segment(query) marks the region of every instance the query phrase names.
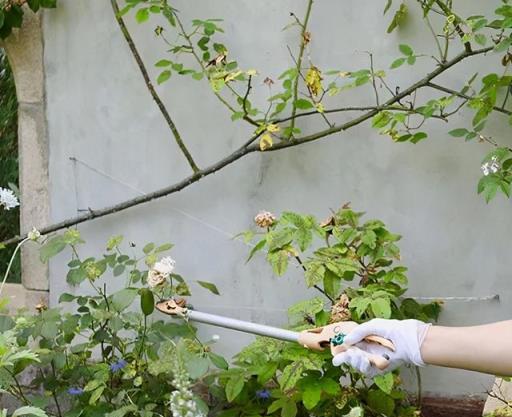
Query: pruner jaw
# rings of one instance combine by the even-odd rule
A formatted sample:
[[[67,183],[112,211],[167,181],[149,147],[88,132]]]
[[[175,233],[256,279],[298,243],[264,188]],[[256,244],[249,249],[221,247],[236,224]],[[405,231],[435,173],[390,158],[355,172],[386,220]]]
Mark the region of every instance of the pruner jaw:
[[[161,301],[156,304],[156,308],[161,312],[168,315],[173,315],[182,317],[186,316],[188,311],[186,307],[180,306],[174,299],[172,299]]]

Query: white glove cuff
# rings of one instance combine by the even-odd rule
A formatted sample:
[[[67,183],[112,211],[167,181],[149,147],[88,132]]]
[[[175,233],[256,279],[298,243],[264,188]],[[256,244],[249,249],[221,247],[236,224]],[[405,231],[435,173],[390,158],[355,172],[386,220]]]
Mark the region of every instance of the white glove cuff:
[[[430,327],[431,327],[432,323],[426,323],[419,321],[415,320],[417,327],[417,345],[412,350],[413,354],[410,360],[414,365],[422,367],[426,365],[422,358],[421,353],[421,347]]]

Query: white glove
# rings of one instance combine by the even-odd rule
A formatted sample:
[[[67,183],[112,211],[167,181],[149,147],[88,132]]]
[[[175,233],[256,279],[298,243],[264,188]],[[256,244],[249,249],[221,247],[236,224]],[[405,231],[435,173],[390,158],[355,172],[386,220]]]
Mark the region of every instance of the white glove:
[[[421,354],[420,349],[424,339],[431,324],[426,323],[416,320],[396,320],[375,319],[360,325],[353,330],[345,337],[344,342],[349,345],[354,345],[360,349],[350,349],[334,356],[332,362],[335,367],[343,364],[347,364],[362,373],[370,377],[380,374],[389,372],[403,364],[413,364],[417,366],[425,366]],[[378,355],[389,357],[389,365],[385,370],[381,371],[370,364],[369,360],[363,351]],[[396,351],[394,352],[378,344],[364,342],[363,339],[370,335],[375,335],[380,336],[389,340],[395,345]]]

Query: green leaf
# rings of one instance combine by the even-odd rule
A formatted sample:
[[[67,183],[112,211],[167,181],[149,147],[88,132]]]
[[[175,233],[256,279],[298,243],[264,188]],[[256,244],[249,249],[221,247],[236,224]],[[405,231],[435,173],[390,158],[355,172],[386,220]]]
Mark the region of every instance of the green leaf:
[[[314,108],[314,105],[309,100],[303,99],[298,99],[294,102],[294,106],[298,109],[305,110]]]
[[[199,281],[198,279],[197,283],[204,288],[216,295],[220,295],[220,293],[217,288],[216,285],[210,282],[204,281]]]
[[[321,394],[322,390],[319,384],[311,383],[307,385],[302,393],[302,400],[304,405],[307,410],[313,409],[319,402],[321,398]]]
[[[249,262],[251,260],[255,253],[256,253],[264,248],[266,244],[266,238],[262,239],[252,248],[246,261],[247,262]]]
[[[319,262],[309,262],[305,264],[306,269],[305,274],[305,278],[307,286],[311,287],[319,283],[323,280],[325,272],[325,268],[323,264]]]
[[[51,258],[55,256],[63,250],[66,246],[65,240],[63,236],[57,236],[50,239],[41,247],[40,252],[40,258],[43,263],[46,263]]]
[[[408,11],[408,9],[404,2],[402,3],[399,8],[396,12],[390,24],[387,29],[387,33],[391,33],[392,32],[404,22],[407,17]]]
[[[165,82],[170,78],[172,73],[171,72],[170,70],[166,70],[162,72],[159,75],[157,79],[157,83],[160,84],[164,83]]]
[[[393,414],[395,407],[394,400],[384,392],[379,390],[371,390],[368,395],[368,405],[376,412],[383,415],[388,416],[394,415]]]
[[[485,35],[481,34],[476,34],[474,37],[476,43],[477,43],[482,46],[485,46],[486,42],[487,44],[487,39]]]
[[[126,266],[122,264],[117,264],[113,270],[113,276],[115,277],[119,276],[125,272]]]
[[[57,4],[57,0],[40,0],[41,7],[48,8],[56,8]]]
[[[142,23],[148,20],[149,18],[149,9],[147,8],[140,8],[136,13],[135,18],[138,23]]]
[[[112,307],[116,312],[121,312],[130,306],[133,302],[138,293],[137,289],[131,288],[125,288],[120,291],[113,294],[112,299]]]
[[[383,15],[385,15],[392,5],[392,0],[387,0],[387,2],[383,12]]]
[[[400,44],[399,47],[400,52],[405,55],[408,56],[409,56],[413,55],[413,51],[411,47],[409,45],[405,44]]]
[[[415,144],[424,139],[428,137],[427,133],[423,132],[418,132],[413,135],[414,136],[410,139],[410,143],[411,142]]]
[[[170,250],[171,249],[175,246],[174,245],[170,243],[166,243],[159,246],[155,249],[155,253],[159,253]]]
[[[208,370],[210,361],[207,357],[199,356],[194,354],[190,356],[189,360],[185,361],[185,365],[188,373],[191,379],[197,379],[205,375]]]
[[[221,356],[212,352],[209,352],[208,355],[212,363],[218,368],[226,370],[230,367],[227,361]]]
[[[374,383],[383,391],[387,394],[391,394],[392,388],[393,390],[394,381],[394,377],[392,373],[388,373],[383,375],[379,375],[374,378]]]
[[[92,405],[96,404],[97,400],[98,401],[106,387],[104,386],[106,385],[102,385],[92,392],[92,393],[89,399],[89,404]]]
[[[47,339],[53,339],[57,336],[58,332],[58,328],[56,322],[52,321],[45,321],[42,326],[41,329],[41,336]]]
[[[67,274],[66,278],[66,282],[70,284],[75,286],[78,285],[84,281],[87,277],[86,271],[82,268],[78,268],[74,269],[70,269]]]
[[[70,302],[74,300],[75,300],[76,297],[73,295],[68,293],[64,293],[60,295],[58,302],[61,303],[66,302]]]
[[[397,68],[404,64],[406,60],[406,58],[399,58],[395,60],[394,60],[391,65],[390,68],[393,69]]]
[[[268,233],[266,238],[268,245],[269,251],[273,251],[277,249],[280,249],[287,245],[291,243],[294,237],[295,231],[291,227],[286,228]]]
[[[138,409],[136,405],[131,404],[129,405],[123,406],[117,409],[116,410],[106,414],[105,417],[123,417],[127,414],[136,412]]]
[[[268,252],[267,259],[271,265],[274,273],[278,276],[283,276],[286,271],[288,267],[289,256],[289,252],[286,250],[280,250],[273,252]]]
[[[377,236],[373,230],[368,230],[366,231],[365,231],[361,238],[362,242],[372,249],[375,249],[377,241]]]
[[[240,376],[236,376],[229,379],[225,387],[226,397],[229,402],[231,402],[239,395],[243,388],[245,383],[245,380]]]
[[[294,400],[292,399],[287,399],[285,403],[283,405],[281,412],[281,417],[295,417],[297,413],[297,406]]]
[[[278,368],[278,364],[274,362],[265,362],[259,367],[258,367],[256,372],[257,374],[257,379],[258,383],[263,384],[264,384],[272,378],[276,372]]]
[[[467,129],[463,128],[456,128],[458,129],[454,129],[448,132],[450,136],[459,137],[465,136],[465,135],[470,132]]]
[[[155,65],[157,67],[166,67],[172,65],[173,62],[169,60],[164,59],[160,59]]]
[[[407,63],[410,65],[414,65],[416,62],[416,56],[412,55],[407,58]]]
[[[373,312],[376,317],[381,318],[389,319],[391,317],[391,313],[390,300],[387,298],[380,297],[382,298],[378,298],[371,301],[371,307]]]
[[[331,298],[336,299],[339,293],[341,284],[341,278],[329,269],[325,271],[323,282],[325,291]]]
[[[154,247],[155,249],[155,244],[153,243],[147,243],[143,248],[143,253],[147,255],[148,254],[153,251]]]
[[[155,308],[155,302],[153,292],[148,288],[142,288],[140,290],[141,310],[145,316],[148,316],[152,314]]]
[[[12,417],[27,416],[27,415],[39,417],[47,417],[47,414],[42,410],[38,408],[30,406],[23,406],[25,407],[18,408],[12,415]]]

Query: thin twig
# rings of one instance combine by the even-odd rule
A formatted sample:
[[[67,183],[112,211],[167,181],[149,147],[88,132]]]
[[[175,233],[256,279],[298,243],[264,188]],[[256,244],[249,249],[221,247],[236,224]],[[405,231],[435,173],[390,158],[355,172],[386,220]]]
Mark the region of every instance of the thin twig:
[[[297,73],[293,85],[293,94],[292,111],[290,131],[293,137],[293,131],[295,127],[295,116],[297,112],[296,102],[298,97],[298,92],[299,76],[301,73],[301,67],[306,44],[305,36],[313,4],[313,0],[308,0],[307,8],[304,20],[300,27],[302,27],[300,37],[300,46],[299,53],[296,64],[296,69]]]
[[[179,132],[166,107],[160,98],[154,87],[150,78],[148,72],[142,59],[124,22],[120,15],[117,0],[111,0],[111,4],[115,15],[116,20],[135,60],[144,79],[146,86],[152,97],[156,103],[174,136],[176,142],[182,152],[187,160],[193,172],[198,172],[200,170],[186,146]]]
[[[435,83],[429,82],[425,85],[425,86],[433,88],[443,92],[457,96],[464,99],[468,100],[472,99],[472,97],[457,91],[440,85]],[[493,106],[493,110],[508,115],[512,115],[512,111],[507,110],[501,107]]]
[[[378,107],[380,105],[379,101],[379,97],[377,88],[376,84],[374,67],[373,58],[373,54],[369,52],[368,52],[370,60],[370,67],[372,79],[372,83],[373,89],[375,94],[376,104]]]

